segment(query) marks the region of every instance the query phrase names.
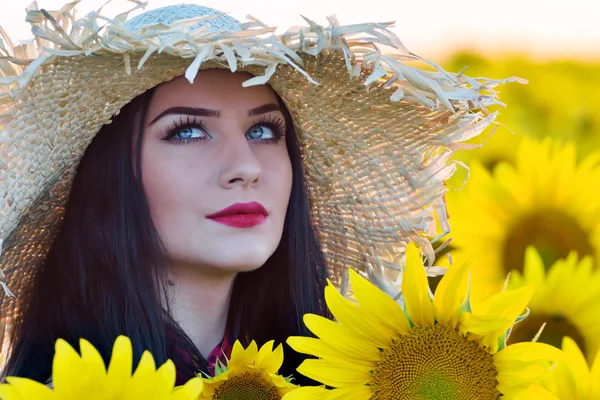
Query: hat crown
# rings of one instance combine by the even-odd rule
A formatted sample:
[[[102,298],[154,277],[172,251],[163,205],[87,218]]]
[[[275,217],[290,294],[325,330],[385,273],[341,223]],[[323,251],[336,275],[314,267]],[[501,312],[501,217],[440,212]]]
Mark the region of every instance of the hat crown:
[[[194,18],[205,16],[218,16],[190,27],[190,30],[194,30],[206,25],[210,26],[210,31],[229,31],[236,32],[241,30],[241,23],[234,18],[218,10],[203,6],[191,4],[182,4],[163,7],[147,11],[127,21],[124,26],[126,30],[133,32],[145,27],[161,24],[165,25],[169,25],[179,20]]]

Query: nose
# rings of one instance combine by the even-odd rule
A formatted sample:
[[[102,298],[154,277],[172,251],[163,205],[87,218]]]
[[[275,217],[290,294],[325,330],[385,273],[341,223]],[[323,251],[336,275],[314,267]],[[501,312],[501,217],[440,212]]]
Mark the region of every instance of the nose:
[[[261,166],[259,161],[254,153],[250,142],[243,136],[238,138],[227,140],[222,150],[222,167],[218,178],[220,186],[226,189],[230,189],[236,186],[250,187],[259,181],[261,173]]]

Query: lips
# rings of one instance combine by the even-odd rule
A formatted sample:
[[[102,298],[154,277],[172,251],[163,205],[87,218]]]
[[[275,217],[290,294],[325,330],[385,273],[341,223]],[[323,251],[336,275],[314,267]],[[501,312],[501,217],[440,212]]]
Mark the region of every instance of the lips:
[[[268,218],[268,213],[264,207],[260,203],[254,202],[248,203],[236,203],[222,210],[207,216],[207,218],[215,222],[232,227],[245,228],[256,226],[263,223]]]

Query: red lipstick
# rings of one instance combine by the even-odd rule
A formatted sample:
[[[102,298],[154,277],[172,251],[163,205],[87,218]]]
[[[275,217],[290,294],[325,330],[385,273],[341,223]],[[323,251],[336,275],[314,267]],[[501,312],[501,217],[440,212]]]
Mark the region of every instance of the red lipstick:
[[[248,228],[256,226],[264,222],[268,218],[268,213],[264,207],[260,203],[254,202],[248,203],[236,203],[222,210],[207,216],[207,218],[219,223],[232,227],[243,228]]]

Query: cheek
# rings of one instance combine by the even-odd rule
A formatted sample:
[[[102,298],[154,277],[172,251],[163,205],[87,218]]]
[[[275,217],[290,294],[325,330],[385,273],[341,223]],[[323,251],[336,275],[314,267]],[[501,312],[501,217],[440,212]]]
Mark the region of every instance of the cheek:
[[[167,229],[171,225],[180,223],[181,219],[185,218],[185,212],[193,211],[189,209],[193,204],[199,190],[200,179],[198,170],[190,164],[194,161],[184,157],[171,157],[160,153],[150,146],[142,152],[142,181],[152,217],[159,230]],[[193,171],[195,184],[191,184],[191,171]]]
[[[263,182],[268,188],[269,194],[272,198],[275,204],[285,213],[287,208],[291,192],[293,177],[291,162],[286,150],[285,152],[272,153],[264,157],[265,161],[262,168]]]

